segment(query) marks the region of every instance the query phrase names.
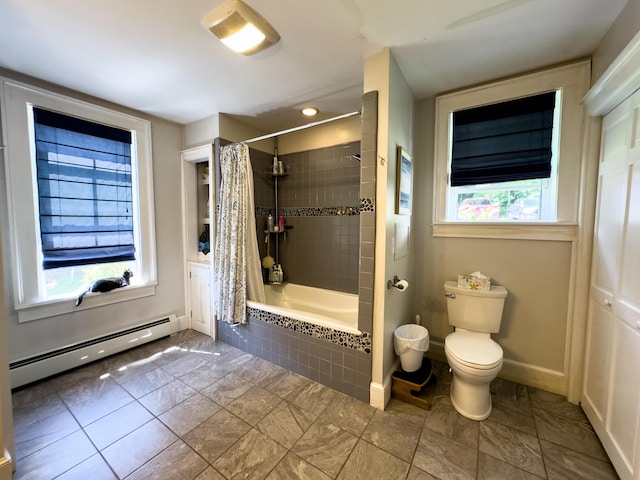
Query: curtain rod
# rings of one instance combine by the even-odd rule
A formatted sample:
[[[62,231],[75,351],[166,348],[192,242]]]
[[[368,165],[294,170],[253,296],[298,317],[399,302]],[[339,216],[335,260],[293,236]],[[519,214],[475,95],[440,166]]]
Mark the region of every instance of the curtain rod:
[[[359,115],[362,113],[359,111],[355,111],[350,113],[349,113],[327,119],[314,122],[300,126],[291,128],[277,132],[245,140],[238,143],[250,143],[271,138],[281,135],[316,126],[326,123],[350,117],[355,115]]]

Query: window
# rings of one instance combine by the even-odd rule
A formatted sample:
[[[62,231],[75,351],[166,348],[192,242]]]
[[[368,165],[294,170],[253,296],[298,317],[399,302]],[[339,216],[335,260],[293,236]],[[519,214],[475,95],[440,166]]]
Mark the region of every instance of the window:
[[[576,224],[578,212],[578,195],[582,172],[581,159],[583,116],[581,100],[589,87],[590,62],[580,62],[437,97],[436,101],[434,233],[446,235],[452,230],[445,224],[460,224],[455,234],[463,236],[468,232],[473,236],[488,223],[507,225],[513,223]]]
[[[156,279],[155,248],[150,138],[150,124],[145,120],[4,79],[2,86],[3,128],[7,144],[6,171],[8,216],[14,292],[14,307],[18,312],[18,320],[22,322],[73,311],[76,307],[72,299],[95,278],[121,275],[126,267],[134,271],[132,286],[107,296],[86,297],[81,309],[154,294]]]
[[[555,220],[555,182],[550,180],[556,173],[554,151],[558,150],[554,140],[554,116],[556,101],[559,92],[549,92],[543,94],[452,112],[452,127],[449,202],[448,219],[460,221],[551,221]],[[518,200],[528,198],[528,204],[537,203],[537,208],[527,208],[526,214],[515,210]]]

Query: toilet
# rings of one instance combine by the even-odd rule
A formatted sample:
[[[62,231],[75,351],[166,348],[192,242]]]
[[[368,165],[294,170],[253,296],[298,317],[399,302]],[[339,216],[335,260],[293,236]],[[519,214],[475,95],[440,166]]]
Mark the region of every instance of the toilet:
[[[503,365],[503,351],[500,345],[491,338],[490,334],[499,332],[505,299],[508,293],[504,287],[492,286],[486,291],[458,288],[457,282],[447,281],[444,286],[447,303],[449,324],[455,327],[455,331],[445,337],[445,354],[453,375],[450,394],[453,406],[461,415],[474,420],[485,420],[491,413],[492,405],[490,391],[490,382],[495,379]]]

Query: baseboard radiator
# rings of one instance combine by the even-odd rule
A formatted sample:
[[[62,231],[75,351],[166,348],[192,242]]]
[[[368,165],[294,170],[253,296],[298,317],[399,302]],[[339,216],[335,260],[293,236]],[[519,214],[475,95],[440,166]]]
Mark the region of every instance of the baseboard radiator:
[[[11,388],[16,388],[47,377],[109,356],[116,353],[171,335],[178,331],[178,321],[176,316],[172,314],[167,317],[90,339],[12,362],[9,366],[10,372]]]

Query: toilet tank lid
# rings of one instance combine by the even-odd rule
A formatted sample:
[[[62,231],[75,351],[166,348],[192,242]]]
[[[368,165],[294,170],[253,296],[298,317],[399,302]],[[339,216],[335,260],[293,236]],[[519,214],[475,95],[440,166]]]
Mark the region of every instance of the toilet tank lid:
[[[461,295],[477,296],[484,297],[504,298],[507,296],[508,292],[504,287],[495,285],[491,285],[490,290],[481,291],[483,290],[474,290],[466,288],[461,288],[457,286],[457,282],[453,281],[445,281],[444,288],[446,293],[453,293]]]

